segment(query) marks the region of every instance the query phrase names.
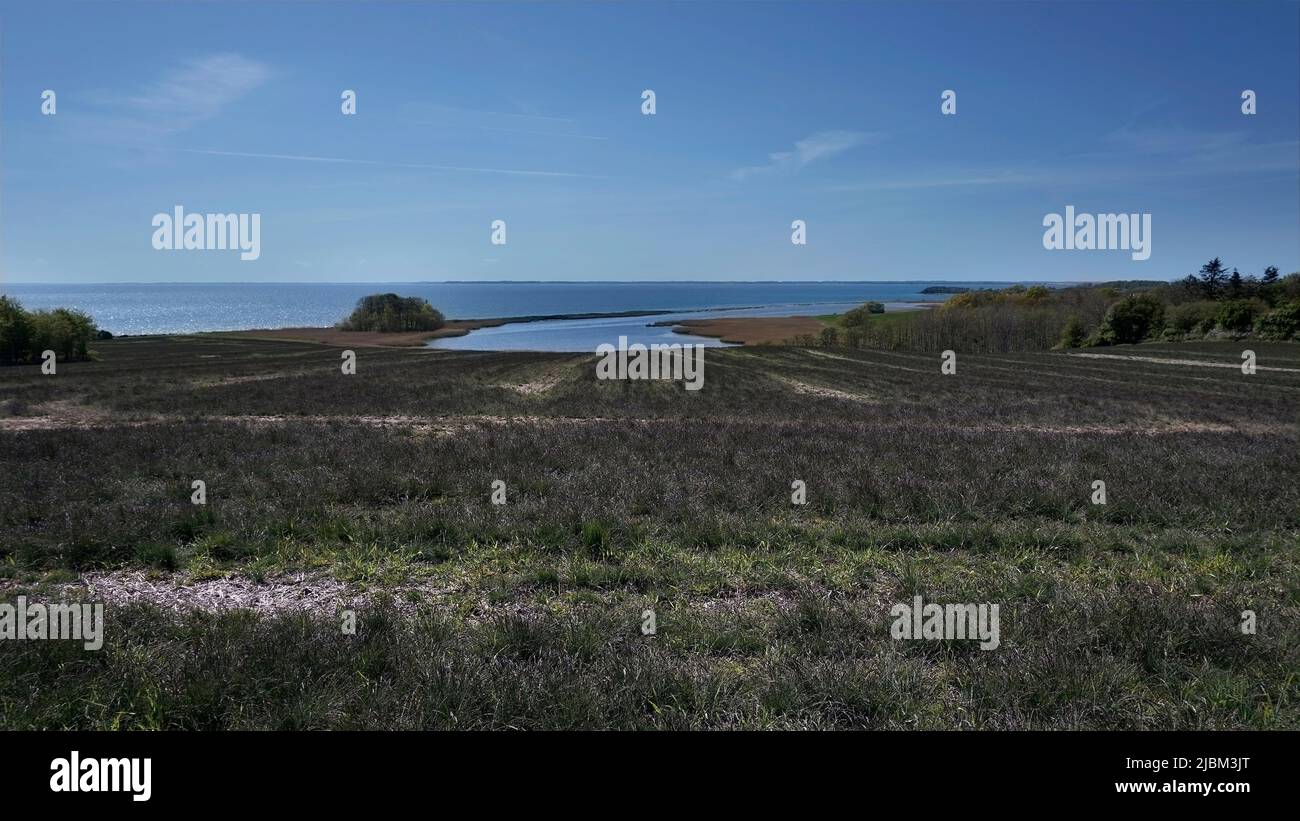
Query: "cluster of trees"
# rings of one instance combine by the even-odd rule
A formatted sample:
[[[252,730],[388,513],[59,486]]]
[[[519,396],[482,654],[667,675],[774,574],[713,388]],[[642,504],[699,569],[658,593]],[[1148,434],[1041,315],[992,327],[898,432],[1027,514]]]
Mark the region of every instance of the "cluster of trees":
[[[89,359],[89,345],[101,335],[90,316],[80,311],[62,308],[46,311],[27,311],[14,299],[0,295],[0,364],[38,363],[44,351],[53,350],[58,359],[66,361]]]
[[[1015,286],[999,290],[985,289],[955,294],[938,307],[897,317],[897,321],[870,320],[871,310],[865,305],[841,317],[840,328],[829,328],[817,340],[805,339],[796,342],[898,350],[938,351],[951,348],[996,353],[1132,343],[1153,339],[1168,340],[1252,334],[1270,340],[1300,339],[1300,272],[1281,277],[1276,267],[1268,267],[1261,278],[1228,271],[1218,257],[1202,266],[1200,274],[1175,283],[1143,281],[1119,282],[1054,289],[1041,286]]]
[[[1217,256],[1201,267],[1200,271],[1178,282],[1127,296],[1111,306],[1103,323],[1080,341],[1082,345],[1132,343],[1156,339],[1171,341],[1219,336],[1237,337],[1251,335],[1273,340],[1289,340],[1300,335],[1300,273],[1281,277],[1276,266],[1268,266],[1260,277],[1250,274],[1244,276],[1235,268],[1230,271]],[[1073,339],[1062,337],[1062,346],[1069,346]]]
[[[445,326],[445,317],[425,300],[417,297],[401,297],[393,293],[368,295],[360,299],[351,315],[337,326],[342,330],[353,331],[403,332],[408,331],[435,331]]]

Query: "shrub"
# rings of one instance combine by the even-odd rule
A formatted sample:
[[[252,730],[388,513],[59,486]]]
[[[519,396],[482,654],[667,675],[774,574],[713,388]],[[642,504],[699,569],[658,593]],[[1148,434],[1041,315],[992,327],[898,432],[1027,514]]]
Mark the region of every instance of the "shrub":
[[[361,298],[352,314],[339,325],[340,329],[350,331],[402,332],[407,331],[436,331],[446,324],[443,314],[432,307],[426,300],[416,297],[401,297],[393,293],[371,295]]]
[[[1171,306],[1166,313],[1166,320],[1167,330],[1171,330],[1179,334],[1189,334],[1199,330],[1203,331],[1213,327],[1217,319],[1219,303],[1208,301],[1194,301]]]
[[[1255,329],[1263,338],[1278,340],[1288,340],[1300,336],[1300,300],[1293,300],[1274,309],[1261,317],[1256,322]]]
[[[822,329],[820,333],[819,340],[820,346],[827,347],[835,346],[838,341],[838,329],[832,326],[829,326]]]
[[[1235,333],[1245,333],[1250,331],[1260,310],[1253,302],[1244,300],[1235,300],[1222,303],[1216,316],[1216,322],[1222,329]]]
[[[1145,293],[1126,297],[1110,307],[1103,324],[1101,341],[1111,344],[1129,344],[1138,342],[1162,330],[1164,318],[1164,304]]]

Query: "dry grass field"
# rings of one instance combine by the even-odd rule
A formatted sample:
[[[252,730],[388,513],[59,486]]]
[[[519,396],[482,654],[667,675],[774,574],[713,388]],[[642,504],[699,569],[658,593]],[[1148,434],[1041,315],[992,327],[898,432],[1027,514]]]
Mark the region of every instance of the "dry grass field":
[[[704,390],[687,392],[680,383],[597,381],[592,355],[446,352],[420,348],[359,348],[356,375],[341,374],[339,348],[285,340],[207,336],[126,338],[98,344],[96,362],[60,364],[56,377],[29,366],[0,369],[0,584],[4,598],[87,598],[107,603],[105,648],[91,653],[70,642],[0,642],[0,726],[8,728],[1297,728],[1300,720],[1300,345],[1257,343],[1258,373],[1242,375],[1239,343],[1191,343],[1038,354],[959,355],[956,375],[941,375],[937,355],[822,348],[752,347],[707,351]],[[890,607],[917,594],[929,601],[1000,603],[1001,647],[890,639]],[[206,482],[207,504],[191,504],[192,481]],[[355,635],[340,629],[343,609],[358,613]],[[807,504],[791,504],[793,481],[806,482]],[[1259,618],[1255,635],[1238,629],[1246,609]],[[1106,482],[1107,504],[1091,503],[1095,480]],[[656,634],[642,634],[643,611],[656,612]],[[496,480],[506,483],[506,505],[490,501]]]

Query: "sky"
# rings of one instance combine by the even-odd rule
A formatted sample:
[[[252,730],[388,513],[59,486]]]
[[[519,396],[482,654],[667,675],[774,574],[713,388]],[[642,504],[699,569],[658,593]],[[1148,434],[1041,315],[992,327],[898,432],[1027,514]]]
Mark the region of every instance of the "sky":
[[[1062,2],[532,3],[62,3],[0,5],[0,279],[14,282],[540,280],[1083,280],[1181,278],[1215,255],[1246,273],[1300,270],[1300,4],[1293,2],[1196,3]],[[1071,205],[1080,213],[1151,214],[1151,257],[1136,261],[1128,251],[1044,249],[1044,218]],[[155,250],[153,220],[180,204],[187,213],[260,214],[260,257],[251,261],[230,250]],[[356,114],[341,113],[343,90],[356,91]],[[791,243],[793,220],[805,221],[806,245]],[[492,221],[506,222],[506,244],[492,244]],[[56,114],[42,114],[42,92],[55,91]],[[1241,112],[1245,89],[1256,92],[1256,114]],[[956,93],[956,114],[941,112],[943,91]],[[641,112],[646,89],[655,93],[655,114]]]

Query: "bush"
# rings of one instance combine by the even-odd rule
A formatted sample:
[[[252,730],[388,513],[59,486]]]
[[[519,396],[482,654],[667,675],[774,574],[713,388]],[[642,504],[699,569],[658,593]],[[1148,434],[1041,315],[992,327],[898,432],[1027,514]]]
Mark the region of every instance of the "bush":
[[[1143,294],[1125,297],[1110,307],[1103,323],[1101,341],[1108,344],[1129,344],[1139,342],[1151,335],[1159,333],[1164,323],[1164,304],[1153,297]]]
[[[1255,329],[1263,338],[1277,340],[1288,340],[1300,336],[1300,300],[1295,300],[1278,307],[1256,320]]]
[[[1170,330],[1178,334],[1189,334],[1197,331],[1204,332],[1212,328],[1216,322],[1220,303],[1209,301],[1194,301],[1171,306],[1166,313],[1166,330]]]
[[[352,314],[339,325],[340,329],[350,331],[402,332],[409,331],[436,331],[446,324],[443,314],[432,307],[426,300],[416,297],[400,297],[393,293],[371,295],[361,298]]]
[[[1245,333],[1250,331],[1253,326],[1257,316],[1266,306],[1256,304],[1251,301],[1243,300],[1236,300],[1223,303],[1216,316],[1216,322],[1222,329],[1235,333]]]
[[[837,345],[838,341],[838,331],[834,326],[829,326],[822,329],[820,333],[819,340],[820,345],[824,347],[831,347]]]

